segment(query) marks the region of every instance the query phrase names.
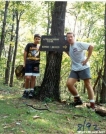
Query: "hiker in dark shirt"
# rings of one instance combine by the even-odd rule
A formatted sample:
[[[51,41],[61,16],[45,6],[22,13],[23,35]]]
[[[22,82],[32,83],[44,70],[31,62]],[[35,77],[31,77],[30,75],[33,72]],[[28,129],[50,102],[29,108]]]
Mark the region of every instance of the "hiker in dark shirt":
[[[35,34],[34,37],[34,42],[32,43],[28,43],[25,48],[24,55],[24,59],[25,75],[25,90],[23,94],[23,97],[26,97],[26,93],[29,93],[29,97],[33,97],[33,94],[36,80],[36,76],[39,76],[40,75],[39,71],[40,57],[39,46],[40,48],[39,44],[41,39],[41,36],[39,34]],[[30,94],[29,91],[29,87],[30,89]]]

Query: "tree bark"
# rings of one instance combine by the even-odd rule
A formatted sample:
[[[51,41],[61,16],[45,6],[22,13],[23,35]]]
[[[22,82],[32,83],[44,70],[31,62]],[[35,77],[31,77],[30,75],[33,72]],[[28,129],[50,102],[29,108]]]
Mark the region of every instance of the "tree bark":
[[[9,3],[9,1],[6,1],[5,3],[5,7],[4,16],[2,29],[1,36],[0,49],[0,59],[1,57],[2,51],[4,47],[5,36],[5,32],[6,22],[7,14]]]
[[[10,73],[10,64],[12,60],[13,50],[12,44],[10,44],[9,49],[8,57],[7,61],[7,65],[5,71],[5,84],[7,84],[8,85]],[[10,42],[12,42],[14,37],[13,32],[14,28],[14,24],[13,22],[11,32],[11,37]],[[14,21],[15,15],[13,11],[13,16],[12,21],[15,22]]]
[[[41,85],[40,96],[40,100],[45,100],[49,98],[51,100],[61,101],[60,100],[60,94],[59,90],[60,76],[61,64],[62,56],[62,52],[48,52],[47,56],[47,60],[45,72],[43,81]],[[67,2],[62,2],[56,1],[54,4],[54,8],[52,12],[52,22],[51,31],[51,35],[55,35],[55,36],[57,35],[61,36],[59,35],[64,35],[65,16]]]

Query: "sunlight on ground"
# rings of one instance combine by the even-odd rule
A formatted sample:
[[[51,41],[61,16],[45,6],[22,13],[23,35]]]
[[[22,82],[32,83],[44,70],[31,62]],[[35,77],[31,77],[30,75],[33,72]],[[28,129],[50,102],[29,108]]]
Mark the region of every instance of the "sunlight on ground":
[[[39,122],[40,123],[49,124],[49,121],[44,119],[40,119]]]
[[[10,96],[7,97],[6,95],[6,97],[2,95],[0,95],[0,100],[10,99],[14,97]]]
[[[0,95],[0,99],[1,99],[5,96]]]

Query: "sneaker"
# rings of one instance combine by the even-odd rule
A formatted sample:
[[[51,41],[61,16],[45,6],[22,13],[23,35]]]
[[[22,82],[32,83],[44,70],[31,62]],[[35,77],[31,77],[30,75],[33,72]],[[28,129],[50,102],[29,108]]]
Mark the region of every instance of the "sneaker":
[[[81,99],[79,98],[81,97],[74,97],[74,102],[70,103],[70,105],[75,107],[76,106],[78,105],[82,105],[83,103]]]
[[[30,98],[30,99],[34,97],[34,90],[30,90],[29,93],[28,97]]]
[[[22,97],[24,98],[28,98],[29,93],[30,92],[25,90],[23,93]]]

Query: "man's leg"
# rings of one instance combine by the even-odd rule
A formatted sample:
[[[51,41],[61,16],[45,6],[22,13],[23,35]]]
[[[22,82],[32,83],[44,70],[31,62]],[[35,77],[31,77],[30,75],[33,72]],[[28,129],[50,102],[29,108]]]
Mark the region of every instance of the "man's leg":
[[[31,76],[25,76],[25,87],[24,85],[25,89],[23,95],[23,97],[28,98],[29,93],[30,85]]]
[[[32,75],[31,68],[31,64],[26,64],[25,67],[25,89],[29,89],[30,87],[31,75]]]
[[[29,98],[33,98],[34,96],[34,92],[35,82],[36,76],[31,76],[30,88],[29,97]]]
[[[29,89],[30,88],[30,84],[31,76],[25,76],[25,89]]]
[[[93,110],[95,107],[94,94],[93,88],[92,88],[91,84],[90,79],[85,79],[84,82],[85,86],[87,89],[88,95],[90,102],[90,106]]]
[[[89,99],[92,100],[94,99],[94,93],[93,89],[91,85],[90,79],[85,79],[84,82],[85,86],[87,89]]]
[[[30,89],[29,97],[33,98],[34,96],[34,90],[36,83],[36,77],[39,76],[39,64],[35,64],[37,63],[33,64],[32,65],[32,70],[31,83],[31,91]]]
[[[66,85],[67,85],[68,89],[71,93],[73,96],[77,96],[78,94],[78,93],[74,85],[76,83],[77,79],[72,78],[68,78]]]
[[[36,81],[36,76],[31,76],[31,89],[34,89]]]
[[[82,80],[84,80],[85,87],[87,88],[88,95],[90,102],[90,106],[93,110],[95,106],[94,96],[94,92],[90,82],[91,75],[90,74],[90,68],[87,68],[79,72],[79,75]]]
[[[68,89],[70,92],[74,97],[74,103],[70,103],[75,106],[83,104],[82,103],[82,102],[78,93],[74,85],[75,85],[76,81],[78,80],[73,78],[68,78],[67,82],[66,86],[67,84]]]

